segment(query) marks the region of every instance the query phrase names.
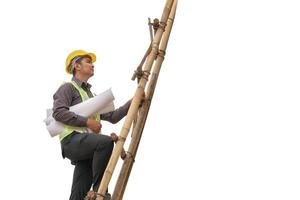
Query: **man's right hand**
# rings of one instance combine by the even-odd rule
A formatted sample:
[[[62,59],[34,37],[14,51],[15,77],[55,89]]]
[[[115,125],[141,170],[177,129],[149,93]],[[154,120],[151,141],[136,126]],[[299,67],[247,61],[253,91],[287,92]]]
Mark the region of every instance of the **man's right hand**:
[[[102,125],[100,123],[93,119],[89,118],[87,121],[87,128],[88,128],[94,132],[95,133],[99,133],[101,129]]]

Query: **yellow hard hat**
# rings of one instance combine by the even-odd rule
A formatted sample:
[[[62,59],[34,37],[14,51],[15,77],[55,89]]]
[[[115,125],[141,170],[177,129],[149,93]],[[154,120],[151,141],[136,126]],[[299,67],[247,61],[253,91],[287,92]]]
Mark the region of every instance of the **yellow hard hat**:
[[[96,55],[93,53],[89,53],[83,50],[74,50],[76,51],[72,51],[68,56],[66,60],[66,65],[65,63],[66,67],[65,65],[66,69],[65,67],[67,73],[71,74],[71,67],[70,65],[72,61],[75,57],[82,56],[88,56],[92,59],[92,63],[94,63],[96,60]]]

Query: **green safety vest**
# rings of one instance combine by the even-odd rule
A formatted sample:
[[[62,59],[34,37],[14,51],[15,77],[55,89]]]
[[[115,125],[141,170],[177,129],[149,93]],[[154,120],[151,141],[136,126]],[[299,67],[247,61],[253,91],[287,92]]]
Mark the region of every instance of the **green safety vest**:
[[[60,141],[61,141],[66,137],[72,133],[74,131],[81,132],[79,133],[87,132],[89,132],[88,131],[87,127],[79,127],[67,125],[64,125],[64,130],[59,136]],[[85,90],[84,90],[80,87],[79,87],[75,81],[71,81],[72,84],[76,89],[79,93],[82,100],[83,101],[85,101],[89,99],[90,98]],[[99,114],[95,114],[92,118],[96,120],[98,122],[100,122],[100,116]]]

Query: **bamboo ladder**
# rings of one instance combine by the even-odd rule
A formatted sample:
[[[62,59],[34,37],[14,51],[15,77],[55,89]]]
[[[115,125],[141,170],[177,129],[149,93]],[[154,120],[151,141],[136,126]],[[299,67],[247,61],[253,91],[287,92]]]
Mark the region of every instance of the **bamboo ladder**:
[[[127,152],[112,196],[112,200],[122,200],[123,196],[139,145],[142,134],[149,110],[156,85],[161,66],[163,62],[167,45],[172,27],[175,16],[177,4],[177,0],[167,0],[165,4],[164,10],[160,21],[154,20],[153,26],[155,31],[153,37],[151,29],[151,44],[132,78],[134,80],[137,76],[138,80],[138,85],[130,107],[125,120],[111,157],[104,174],[97,195],[96,200],[104,200],[104,195],[107,189],[118,160],[118,159],[123,151],[124,144],[132,125],[134,124],[132,132],[131,141]],[[151,73],[150,81],[147,85],[148,78]],[[146,60],[146,63],[143,70],[142,67]],[[140,102],[143,102],[141,107],[139,108]],[[155,61],[155,64],[153,71],[152,68]],[[146,85],[148,90],[145,91]]]

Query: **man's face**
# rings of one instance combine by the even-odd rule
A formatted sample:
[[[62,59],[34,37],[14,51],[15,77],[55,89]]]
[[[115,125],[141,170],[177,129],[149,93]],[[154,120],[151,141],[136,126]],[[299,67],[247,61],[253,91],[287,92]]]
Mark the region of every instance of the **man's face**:
[[[77,72],[82,73],[84,75],[86,75],[90,77],[94,75],[94,66],[90,57],[84,57],[80,62],[79,64],[78,62],[78,68]]]

